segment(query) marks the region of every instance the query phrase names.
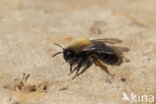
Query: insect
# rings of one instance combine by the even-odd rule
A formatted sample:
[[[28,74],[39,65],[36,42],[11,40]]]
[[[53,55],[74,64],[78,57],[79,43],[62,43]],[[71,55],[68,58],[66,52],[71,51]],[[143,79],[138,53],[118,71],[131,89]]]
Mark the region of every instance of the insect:
[[[111,75],[109,71],[105,65],[104,64],[104,63],[110,65],[119,65],[123,62],[122,55],[122,51],[116,49],[115,47],[109,46],[105,43],[113,44],[117,43],[121,43],[122,41],[118,39],[112,38],[105,38],[103,39],[97,39],[93,40],[85,39],[81,39],[74,41],[71,45],[66,48],[65,48],[60,45],[56,43],[55,44],[63,49],[63,51],[55,53],[53,56],[54,57],[59,54],[63,53],[63,56],[66,62],[69,63],[70,67],[70,71],[69,75],[75,71],[77,72],[73,78],[73,79],[77,77],[84,72],[93,64],[102,68],[107,74]],[[81,71],[79,70],[82,68],[83,68]],[[74,68],[72,67],[75,66]]]

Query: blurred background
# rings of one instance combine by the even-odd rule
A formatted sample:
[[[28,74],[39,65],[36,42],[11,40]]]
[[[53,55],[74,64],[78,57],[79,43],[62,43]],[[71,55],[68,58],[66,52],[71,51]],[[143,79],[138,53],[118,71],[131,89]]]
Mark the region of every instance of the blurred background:
[[[132,102],[122,100],[123,92],[129,95],[132,93],[140,95],[154,96],[156,98],[156,55],[156,40],[156,0],[12,0],[0,0],[0,104],[128,104]],[[71,42],[79,38],[95,39],[100,38],[116,38],[120,39],[124,42],[120,44],[115,44],[115,46],[126,47],[131,51],[123,53],[125,57],[131,61],[125,62],[120,66],[117,67],[113,66],[107,66],[111,73],[115,75],[113,79],[111,77],[94,65],[91,67],[84,73],[74,80],[71,79],[74,74],[68,77],[69,70],[69,66],[63,59],[62,55],[52,58],[53,54],[62,50],[53,44],[58,43],[64,47],[66,47],[71,44]],[[152,103],[143,101],[139,103],[155,104],[153,101]]]

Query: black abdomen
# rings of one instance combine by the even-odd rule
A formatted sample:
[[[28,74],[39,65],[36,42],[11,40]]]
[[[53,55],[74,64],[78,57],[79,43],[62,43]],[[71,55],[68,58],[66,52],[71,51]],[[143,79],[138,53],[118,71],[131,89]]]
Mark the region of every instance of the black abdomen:
[[[104,63],[112,65],[120,65],[122,62],[122,57],[117,54],[102,54],[100,57],[100,58]]]

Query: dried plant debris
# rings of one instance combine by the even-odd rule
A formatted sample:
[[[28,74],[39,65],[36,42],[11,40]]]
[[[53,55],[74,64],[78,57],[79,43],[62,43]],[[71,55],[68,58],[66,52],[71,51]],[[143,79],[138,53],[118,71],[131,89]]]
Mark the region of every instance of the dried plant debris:
[[[68,89],[68,87],[63,87],[58,90],[60,91],[64,91]]]
[[[127,79],[124,77],[123,76],[120,80],[123,82],[125,82]]]
[[[46,82],[34,84],[31,84],[27,83],[27,81],[30,76],[30,74],[23,73],[23,75],[22,79],[17,78],[12,81],[14,82],[11,82],[3,86],[5,89],[14,90],[14,91],[27,92],[32,92],[41,91],[39,92],[47,91],[49,86],[52,85],[50,83]]]

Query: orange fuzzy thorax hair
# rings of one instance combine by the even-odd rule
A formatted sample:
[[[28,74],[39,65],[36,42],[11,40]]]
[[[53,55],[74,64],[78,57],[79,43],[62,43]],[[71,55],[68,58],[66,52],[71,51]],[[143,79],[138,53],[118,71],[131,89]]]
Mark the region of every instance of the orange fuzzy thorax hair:
[[[84,39],[79,39],[74,41],[69,47],[69,48],[76,49],[83,47],[89,46],[91,43],[91,41],[87,39],[83,38]]]

